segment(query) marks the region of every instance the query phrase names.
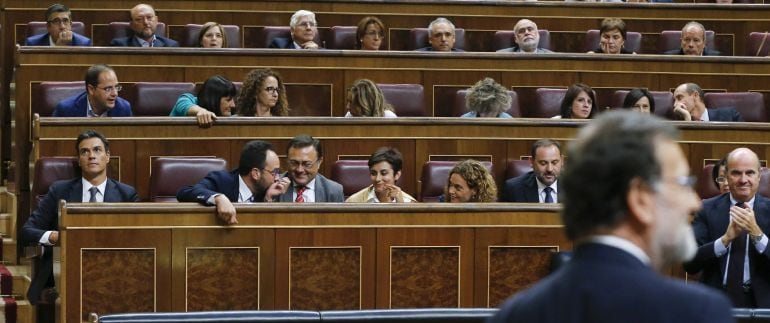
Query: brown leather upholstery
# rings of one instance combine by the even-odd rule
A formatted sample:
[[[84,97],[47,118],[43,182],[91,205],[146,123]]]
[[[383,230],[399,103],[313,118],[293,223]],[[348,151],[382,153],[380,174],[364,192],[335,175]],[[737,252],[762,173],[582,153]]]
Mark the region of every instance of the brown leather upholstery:
[[[127,37],[130,30],[129,26],[129,22],[110,22],[108,28],[109,40],[117,38]],[[158,22],[156,29],[156,34],[160,36],[166,37],[167,36],[165,23]]]
[[[664,118],[672,119],[673,103],[673,94],[668,91],[651,91],[655,105],[655,115]],[[611,104],[611,108],[622,108],[625,98],[629,91],[627,90],[618,90],[613,93]]]
[[[328,49],[355,49],[356,41],[356,36],[357,26],[333,26],[330,30],[330,41],[326,44]],[[380,49],[386,49],[387,45],[387,40],[384,38]]]
[[[507,164],[506,171],[506,175],[505,180],[517,177],[525,174],[533,170],[532,165],[530,160],[510,160]]]
[[[493,42],[493,46],[494,50],[498,50],[513,47],[515,44],[514,39],[515,35],[514,31],[508,30],[504,31],[496,31],[494,35]],[[548,30],[538,29],[540,38],[538,45],[538,48],[551,49],[550,34]]]
[[[567,90],[563,88],[538,88],[536,91],[535,105],[533,111],[528,111],[527,117],[538,118],[550,118],[561,114],[560,107]]]
[[[185,47],[199,47],[198,40],[198,35],[202,27],[200,24],[187,24],[182,38],[180,42],[180,46]],[[241,48],[241,40],[240,27],[236,25],[222,25],[227,38],[227,48]]]
[[[745,121],[750,122],[766,122],[769,120],[767,111],[765,107],[764,97],[761,93],[755,92],[712,92],[704,94],[704,102],[706,106],[710,108],[733,107],[739,112]]]
[[[770,32],[751,32],[748,39],[746,51],[743,55],[750,56],[762,56],[762,57],[770,55]]]
[[[27,37],[47,33],[47,22],[43,21],[32,21],[27,24]],[[71,27],[72,25],[72,31],[78,34],[85,36],[85,27],[83,22],[77,21],[73,21]]]
[[[661,32],[660,37],[658,41],[658,52],[661,54],[665,53],[666,51],[680,49],[681,47],[681,30],[665,30]],[[715,37],[714,31],[710,30],[706,30],[706,48],[712,50],[716,50]]]
[[[715,184],[712,174],[712,172],[715,164],[709,164],[704,166],[701,172],[698,177],[697,181],[695,185],[695,189],[701,199],[706,199],[714,196],[719,195],[719,191]]]
[[[36,209],[39,203],[47,193],[50,185],[57,181],[75,178],[81,176],[77,157],[41,157],[35,162],[34,181],[33,179],[32,190],[33,201],[32,210]]]
[[[251,45],[255,48],[269,48],[270,44],[274,38],[286,38],[291,39],[291,34],[290,27],[286,26],[266,26],[256,31],[254,39]],[[319,46],[324,47],[324,43],[322,40],[322,36],[323,32],[320,28],[313,41],[319,45]]]
[[[343,191],[345,198],[372,184],[370,177],[370,173],[368,165],[368,160],[338,160],[332,165],[331,175],[331,179],[343,186]],[[403,175],[396,182],[396,186],[403,187]]]
[[[85,85],[84,81],[75,81],[71,82],[43,82],[38,85],[36,90],[33,88],[31,99],[31,108],[32,113],[37,113],[45,117],[52,116],[56,106],[59,102],[71,96],[73,96],[85,91]]]
[[[424,90],[422,84],[376,84],[382,90],[385,100],[394,107],[396,113],[399,117],[414,116],[425,116],[426,114]]]
[[[407,43],[408,47],[407,50],[413,50],[425,47],[430,45],[428,41],[429,37],[428,28],[414,28],[410,30],[409,42]],[[455,31],[455,44],[454,48],[459,49],[465,49],[465,44],[464,29],[456,28]]]
[[[625,41],[624,46],[627,50],[635,52],[640,54],[641,45],[641,41],[642,35],[637,32],[632,32],[628,31],[626,37]],[[592,51],[599,48],[600,38],[600,30],[587,30],[584,46],[584,52]]]
[[[227,170],[227,163],[224,159],[218,158],[192,157],[160,157],[152,160],[152,166],[150,177],[149,200],[152,202],[177,202],[176,195],[178,190],[185,186],[192,185],[196,183],[206,176],[210,171]]]
[[[420,182],[421,188],[419,196],[419,201],[424,202],[435,202],[439,201],[439,198],[444,195],[444,190],[448,182],[449,173],[458,161],[428,161],[423,165],[421,181]],[[492,163],[487,161],[483,161],[482,164],[492,173]]]
[[[469,91],[467,88],[462,90],[458,90],[455,95],[452,113],[452,116],[460,116],[468,112],[466,105],[466,97]],[[506,112],[514,117],[521,117],[522,115],[520,105],[518,98],[518,94],[514,91],[509,90],[508,92],[512,99],[511,104],[511,108]]]
[[[128,100],[132,103],[132,111],[135,116],[168,116],[180,95],[184,93],[193,93],[195,87],[194,83],[161,82],[137,82],[134,87],[136,97]]]

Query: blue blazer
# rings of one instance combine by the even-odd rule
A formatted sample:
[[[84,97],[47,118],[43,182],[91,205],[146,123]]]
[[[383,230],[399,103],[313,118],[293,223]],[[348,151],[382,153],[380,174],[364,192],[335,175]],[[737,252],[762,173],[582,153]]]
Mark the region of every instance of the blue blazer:
[[[268,47],[269,48],[290,49],[297,49],[294,47],[293,40],[290,38],[276,37],[271,42]]]
[[[194,185],[181,188],[177,193],[177,200],[180,202],[197,202],[207,206],[206,201],[213,195],[218,193],[223,194],[232,202],[238,202],[239,190],[238,172],[237,169],[232,171],[213,171],[208,173],[204,178]]]
[[[705,284],[719,289],[723,289],[722,282],[727,264],[727,255],[717,258],[714,252],[714,242],[726,232],[729,222],[729,208],[731,207],[730,194],[726,193],[703,201],[703,207],[696,215],[693,222],[693,230],[699,247],[695,258],[683,266],[688,273],[696,273],[701,272],[700,280]],[[763,308],[770,307],[770,247],[766,248],[763,254],[759,254],[751,243],[749,249],[749,259],[751,283],[754,292],[758,307]],[[754,205],[754,211],[757,223],[765,235],[770,235],[770,200],[756,193]]]
[[[54,117],[87,117],[87,92],[85,91],[77,95],[67,98],[61,101],[56,107],[53,113]],[[107,112],[109,117],[121,117],[132,116],[131,106],[129,102],[118,96],[115,105],[115,106]]]
[[[37,208],[23,226],[21,232],[21,241],[28,245],[37,245],[46,231],[58,231],[58,204],[61,199],[70,202],[82,202],[83,189],[81,178],[77,177],[73,179],[57,181],[50,186],[48,192],[41,201]],[[47,287],[53,287],[53,253],[51,247],[46,247],[43,255],[38,261],[37,265],[39,269],[35,274],[28,291],[28,299],[34,306],[40,299],[42,290]],[[130,186],[111,179],[107,179],[104,195],[104,202],[135,202],[139,200],[138,196],[134,188]]]
[[[141,45],[134,36],[133,33],[129,33],[129,37],[124,37],[112,39],[109,45],[110,46],[135,47],[141,47]],[[164,37],[156,35],[153,43],[153,47],[179,47],[178,42],[169,38]]]
[[[710,121],[727,121],[740,122],[744,121],[742,117],[738,111],[734,108],[730,107],[722,107],[724,108],[707,109]]]
[[[35,35],[28,37],[25,41],[25,46],[50,46],[49,37],[49,32],[44,34]],[[91,46],[92,44],[91,39],[81,35],[73,32],[72,42],[71,46]]]
[[[674,323],[685,322],[733,322],[729,300],[718,292],[699,284],[687,284],[683,281],[663,276],[630,254],[618,248],[594,243],[577,245],[573,258],[561,268],[527,290],[518,293],[504,303],[499,313],[488,322],[496,323],[509,322],[567,323],[640,322]]]
[[[536,203],[539,203],[538,188],[535,175],[533,171],[514,178],[507,180],[503,188],[502,199],[501,197],[502,202]],[[560,182],[557,181],[557,190],[561,189]]]

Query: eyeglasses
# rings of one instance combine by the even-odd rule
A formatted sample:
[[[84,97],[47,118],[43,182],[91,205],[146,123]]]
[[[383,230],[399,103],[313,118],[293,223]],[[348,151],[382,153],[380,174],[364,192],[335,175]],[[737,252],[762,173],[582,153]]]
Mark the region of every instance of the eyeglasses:
[[[280,93],[280,89],[276,87],[268,87],[264,88],[264,90],[269,93],[274,94]]]
[[[288,160],[288,163],[291,168],[296,168],[300,166],[301,165],[302,167],[307,169],[312,168],[317,164],[318,160],[314,161],[306,161]]]
[[[47,21],[49,24],[56,25],[69,25],[71,22],[72,21],[68,18],[57,18]]]
[[[296,26],[308,28],[316,27],[316,22],[309,21],[305,21],[305,22],[298,23]]]
[[[373,37],[378,36],[379,38],[383,38],[384,37],[384,33],[383,32],[371,31],[365,33],[365,36]]]
[[[721,184],[727,184],[727,178],[725,177],[718,177],[714,180],[718,183]]]
[[[101,88],[97,86],[95,87],[97,88],[105,91],[106,93],[119,92],[122,90],[122,86],[121,85],[117,85],[115,86],[110,86],[102,88]]]

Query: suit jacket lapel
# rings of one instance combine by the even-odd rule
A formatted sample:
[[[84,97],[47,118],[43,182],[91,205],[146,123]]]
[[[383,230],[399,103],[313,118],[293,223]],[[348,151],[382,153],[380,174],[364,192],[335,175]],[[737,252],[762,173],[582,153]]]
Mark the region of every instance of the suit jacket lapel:
[[[69,193],[69,198],[66,200],[69,202],[84,202],[82,201],[83,195],[83,190],[81,178],[77,178],[71,187]]]
[[[527,182],[528,187],[525,194],[528,201],[530,201],[534,203],[539,203],[538,188],[536,177],[534,173],[530,173],[530,178]]]
[[[325,197],[324,199],[325,193],[324,184],[323,186],[324,180],[322,176],[323,175],[318,174],[315,179],[315,181],[316,179],[314,191],[315,189],[315,202],[326,202]]]
[[[709,216],[714,217],[713,223],[717,224],[714,232],[719,232],[720,234],[726,232],[730,220],[729,211],[731,205],[730,194],[724,194],[719,198],[721,199],[716,208]],[[724,277],[725,271],[727,264],[727,256],[722,256],[724,257],[720,257],[720,277]]]

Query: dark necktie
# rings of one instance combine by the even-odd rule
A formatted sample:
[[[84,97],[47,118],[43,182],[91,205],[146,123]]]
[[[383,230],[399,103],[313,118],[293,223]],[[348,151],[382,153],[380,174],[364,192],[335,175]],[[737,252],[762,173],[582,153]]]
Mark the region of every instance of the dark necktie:
[[[304,203],[305,201],[303,194],[306,189],[305,185],[300,187],[297,187],[297,196],[295,200],[296,203]]]
[[[550,187],[545,187],[544,190],[545,194],[544,203],[554,203],[554,201],[551,192],[552,194],[553,189]]]
[[[747,234],[744,233],[737,236],[731,243],[729,254],[729,261],[727,270],[726,289],[728,294],[733,301],[734,302],[745,299],[743,287],[744,264],[746,255],[746,248]],[[745,208],[745,204],[739,201],[736,206]],[[740,304],[733,304],[737,306]]]
[[[97,187],[93,186],[89,189],[90,194],[89,203],[96,203],[97,201],[96,196],[99,191]]]

